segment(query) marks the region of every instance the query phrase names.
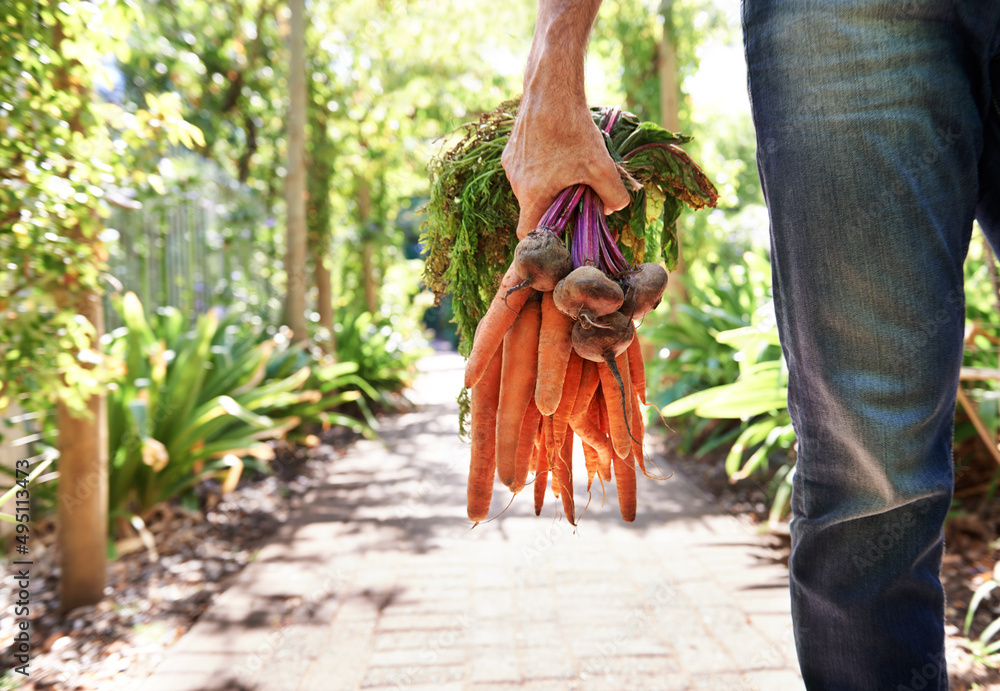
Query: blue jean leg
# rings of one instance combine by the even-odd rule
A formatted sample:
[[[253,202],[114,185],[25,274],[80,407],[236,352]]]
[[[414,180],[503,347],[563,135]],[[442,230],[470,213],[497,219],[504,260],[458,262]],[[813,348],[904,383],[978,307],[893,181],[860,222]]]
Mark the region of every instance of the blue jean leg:
[[[798,460],[794,482],[790,582],[797,649],[803,677],[809,690],[946,690],[943,640],[944,594],[938,577],[943,546],[942,524],[951,501],[953,412],[961,358],[964,319],[963,264],[980,195],[979,165],[983,147],[988,88],[984,77],[996,34],[998,2],[854,0],[744,0],[743,17],[751,97],[758,140],[758,165],[770,213],[775,303],[783,349],[789,366],[789,407],[798,437]]]

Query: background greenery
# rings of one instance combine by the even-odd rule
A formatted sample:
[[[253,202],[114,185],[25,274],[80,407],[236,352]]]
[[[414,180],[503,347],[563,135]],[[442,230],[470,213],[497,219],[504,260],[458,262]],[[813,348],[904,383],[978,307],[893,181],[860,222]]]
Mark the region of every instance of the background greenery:
[[[30,435],[32,461],[57,456],[56,402],[79,412],[90,395],[104,391],[108,402],[109,533],[116,536],[162,500],[192,501],[191,486],[210,476],[231,487],[249,469],[266,470],[273,437],[297,438],[338,424],[371,435],[379,411],[398,404],[432,335],[453,343],[448,304],[434,306],[420,284],[420,205],[427,195],[426,163],[448,131],[518,94],[536,0],[499,3],[482,0],[311,0],[306,6],[309,342],[292,346],[280,311],[289,286],[285,270],[290,10],[279,0],[0,1],[0,408],[6,437]],[[675,123],[695,140],[686,148],[720,189],[720,206],[710,213],[685,213],[679,222],[684,272],[672,280],[671,307],[648,316],[644,329],[650,394],[677,431],[682,453],[721,460],[732,481],[766,488],[772,526],[786,520],[796,443],[783,402],[785,375],[771,307],[766,213],[756,172],[754,140],[743,79],[738,10],[735,0],[605,0],[594,30],[586,71],[591,104],[621,104],[644,119]],[[977,239],[966,266],[969,331],[965,365],[999,367],[1000,296],[994,257]],[[957,473],[978,498],[993,498],[1000,473],[983,451],[971,422],[960,414],[956,428]],[[1000,386],[987,380],[969,390],[988,429],[1000,428]],[[103,300],[107,333],[99,341],[80,304],[87,295]],[[41,511],[52,506],[57,472],[34,495]]]

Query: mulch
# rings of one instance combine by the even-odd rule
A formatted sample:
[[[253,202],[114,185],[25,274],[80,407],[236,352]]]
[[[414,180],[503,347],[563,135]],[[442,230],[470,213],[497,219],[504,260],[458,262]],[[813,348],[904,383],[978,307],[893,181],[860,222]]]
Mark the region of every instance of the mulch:
[[[312,448],[277,444],[273,475],[242,479],[236,490],[222,497],[218,482],[204,482],[197,489],[200,510],[189,510],[176,502],[156,507],[144,520],[155,539],[155,553],[146,549],[137,535],[125,536],[117,541],[120,556],[109,565],[105,600],[64,614],[59,612],[59,561],[54,522],[49,518],[32,527],[33,574],[45,574],[31,584],[31,658],[28,679],[9,670],[0,680],[0,690],[133,691],[163,659],[163,653],[193,625],[219,593],[223,592],[271,535],[287,520],[290,511],[301,505],[303,494],[322,480],[327,463],[343,454],[347,432],[341,428]],[[0,659],[11,660],[15,619],[0,617]],[[0,602],[15,601],[12,578],[0,581]]]

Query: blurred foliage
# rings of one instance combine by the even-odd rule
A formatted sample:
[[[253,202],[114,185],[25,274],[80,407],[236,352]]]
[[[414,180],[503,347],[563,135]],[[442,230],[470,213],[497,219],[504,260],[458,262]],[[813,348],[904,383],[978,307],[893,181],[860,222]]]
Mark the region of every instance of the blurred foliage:
[[[490,32],[476,41],[455,39],[472,33],[480,23],[484,2],[393,0],[378,3],[318,1],[308,4],[307,70],[309,94],[310,222],[312,261],[324,260],[334,279],[333,292],[338,303],[352,302],[364,309],[363,290],[366,279],[380,284],[390,266],[401,259],[402,233],[394,221],[406,200],[426,188],[423,167],[430,141],[472,113],[515,92],[521,70],[495,70],[495,61],[525,43],[530,33],[531,5],[527,0],[488,10],[509,32]],[[284,5],[266,0],[214,5],[197,0],[182,0],[170,3],[144,2],[145,20],[132,25],[128,50],[120,59],[125,82],[118,96],[130,104],[148,89],[167,89],[181,96],[186,117],[205,131],[205,143],[197,152],[218,162],[229,174],[258,193],[272,222],[255,230],[255,242],[271,258],[284,257],[283,204],[282,191],[286,150],[285,115],[288,105],[287,55],[288,11]],[[373,245],[374,267],[362,267],[359,245]],[[283,293],[284,275],[278,262],[271,282],[277,294]]]
[[[977,587],[969,604],[963,630],[965,637],[965,645],[971,652],[975,660],[993,669],[1000,669],[1000,617],[995,618],[987,624],[975,639],[969,638],[975,615],[980,605],[996,599],[993,595],[1000,586],[1000,565],[994,568],[993,577],[985,580]]]
[[[648,379],[651,383],[651,399],[660,407],[694,392],[734,381],[739,374],[739,362],[735,359],[736,351],[731,344],[716,340],[719,333],[739,328],[773,322],[770,300],[770,268],[767,260],[748,251],[739,261],[712,264],[697,262],[689,266],[686,275],[678,277],[687,291],[688,303],[673,306],[671,310],[657,310],[647,316],[643,325],[643,336],[660,349],[658,356],[647,364]]]
[[[176,95],[149,91],[132,111],[98,101],[95,92],[115,79],[106,59],[122,46],[118,38],[137,17],[128,3],[74,3],[13,0],[6,3],[0,40],[0,323],[0,410],[15,400],[28,410],[42,407],[59,397],[74,411],[82,411],[85,399],[99,391],[113,370],[91,346],[94,326],[75,312],[79,295],[101,291],[101,275],[107,256],[102,219],[110,213],[106,193],[117,185],[145,183],[137,177],[144,161],[154,160],[168,143],[195,146],[202,134],[183,119]]]
[[[684,279],[690,301],[665,314],[652,313],[647,319],[643,334],[660,349],[659,356],[647,365],[651,399],[666,417],[675,417],[684,439],[680,449],[697,457],[729,445],[724,467],[732,482],[751,477],[766,484],[771,500],[770,519],[777,522],[787,514],[794,471],[795,438],[785,402],[787,374],[779,346],[771,299],[769,262],[758,255],[747,251],[741,263],[711,265],[701,260],[691,265]],[[966,288],[966,340],[962,365],[966,367],[1000,368],[1000,325],[997,321],[1000,282],[991,249],[977,230],[965,266]],[[988,430],[1000,431],[1000,382],[989,379],[963,385]],[[978,435],[972,422],[960,415],[955,428],[955,446]],[[976,459],[956,458],[956,474],[962,473],[963,465]]]
[[[651,314],[643,331],[647,338],[661,348],[657,358],[647,365],[651,400],[661,407],[662,416],[679,419],[685,441],[681,449],[698,457],[729,444],[724,468],[733,482],[750,477],[771,482],[772,520],[781,519],[788,507],[795,437],[787,411],[787,372],[782,356],[771,302],[769,261],[747,251],[740,263],[710,266],[701,262],[691,265],[684,279],[690,303],[676,306],[673,313]]]
[[[350,304],[343,304],[335,310],[336,354],[338,360],[358,363],[358,376],[379,391],[389,393],[403,393],[416,377],[416,361],[430,352],[421,324],[422,314],[433,302],[433,295],[420,287],[423,264],[419,259],[395,263],[388,268],[385,283],[379,297],[380,311],[374,314]],[[376,401],[387,406],[392,406],[392,400],[381,395]]]
[[[162,308],[148,319],[136,295],[128,293],[118,305],[125,325],[105,338],[109,352],[127,364],[127,374],[113,384],[108,399],[110,460],[109,493],[111,517],[141,515],[155,504],[182,495],[205,477],[227,478],[226,486],[233,486],[246,466],[265,473],[274,451],[264,440],[284,437],[298,430],[341,425],[371,437],[377,424],[369,404],[388,405],[387,392],[401,392],[413,374],[415,360],[424,352],[390,325],[393,315],[386,315],[376,328],[367,312],[348,320],[350,332],[359,336],[345,339],[345,350],[338,361],[304,345],[291,345],[285,328],[268,337],[261,328],[235,316],[220,319],[214,310],[200,316],[194,329],[189,329],[183,315],[176,308]],[[408,326],[405,315],[395,315],[400,328]]]

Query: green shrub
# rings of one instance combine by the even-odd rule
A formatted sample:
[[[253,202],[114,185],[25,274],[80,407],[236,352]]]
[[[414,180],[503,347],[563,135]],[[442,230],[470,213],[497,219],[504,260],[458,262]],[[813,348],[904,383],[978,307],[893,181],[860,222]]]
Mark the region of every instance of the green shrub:
[[[276,414],[282,416],[293,416],[302,420],[302,427],[320,424],[325,428],[333,425],[344,426],[369,438],[374,437],[374,429],[377,425],[368,401],[387,402],[385,394],[374,387],[357,374],[361,368],[357,362],[349,361],[338,362],[334,358],[297,344],[276,350],[269,359],[266,366],[267,380],[282,380],[306,366],[310,372],[304,387],[319,394],[315,397],[299,401],[277,410]],[[359,419],[339,410],[347,405],[356,405],[364,420]],[[285,343],[284,335],[280,332],[274,339]]]
[[[708,266],[701,264],[692,265],[680,279],[688,296],[687,302],[676,306],[672,311],[655,311],[648,316],[642,328],[643,336],[659,348],[659,355],[646,365],[655,404],[662,406],[697,391],[734,381],[739,374],[739,364],[734,358],[736,352],[730,344],[718,341],[715,337],[719,333],[761,322],[767,315],[770,303],[770,268],[767,260],[748,252],[744,254],[744,263]]]
[[[125,363],[125,375],[110,388],[108,396],[109,461],[109,510],[112,518],[143,513],[155,504],[179,496],[203,479],[235,467],[237,474],[245,461],[261,470],[274,453],[262,440],[280,437],[301,423],[297,416],[271,417],[270,412],[320,398],[318,392],[302,388],[311,374],[305,366],[280,379],[266,379],[267,363],[278,344],[273,339],[261,340],[256,333],[229,320],[221,322],[214,311],[200,316],[193,330],[185,330],[186,318],[175,308],[164,308],[148,322],[138,298],[130,292],[121,302],[121,314],[125,326],[109,335],[108,352]]]
[[[704,389],[673,402],[662,409],[662,415],[669,417],[692,415],[707,419],[726,419],[739,420],[739,426],[728,432],[725,439],[737,434],[725,460],[725,471],[732,482],[767,473],[771,456],[776,454],[783,460],[769,488],[772,501],[770,517],[773,522],[781,519],[788,507],[793,463],[790,452],[796,439],[787,408],[787,371],[781,354],[776,327],[772,324],[768,326],[739,328],[717,334],[715,339],[736,349],[734,358],[739,364],[739,375],[734,382]]]
[[[787,510],[794,462],[790,459],[795,436],[787,410],[787,373],[781,353],[770,295],[770,266],[765,258],[746,252],[743,263],[709,268],[697,264],[684,279],[690,302],[677,308],[672,315],[664,315],[648,332],[649,340],[666,351],[649,366],[652,399],[660,405],[663,416],[682,418],[688,438],[685,450],[697,457],[731,443],[725,462],[726,473],[733,482],[750,477],[770,478],[771,520],[779,520]],[[771,474],[770,461],[773,455],[783,460]],[[720,420],[730,420],[732,424],[708,424]]]

